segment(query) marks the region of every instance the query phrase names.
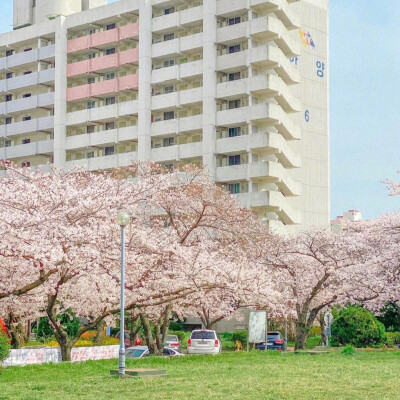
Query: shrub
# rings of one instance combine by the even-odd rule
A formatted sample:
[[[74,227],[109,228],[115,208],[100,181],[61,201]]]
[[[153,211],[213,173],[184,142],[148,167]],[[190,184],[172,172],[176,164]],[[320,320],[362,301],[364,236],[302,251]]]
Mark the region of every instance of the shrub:
[[[345,347],[344,347],[342,351],[340,352],[344,355],[351,355],[355,354],[355,350],[353,346],[349,345]]]
[[[321,336],[321,327],[319,326],[313,326],[310,330],[309,336],[313,336],[313,337],[317,336]]]
[[[80,339],[85,340],[92,340],[96,337],[97,333],[96,331],[88,331],[84,332],[81,336]]]
[[[185,332],[183,331],[169,331],[168,334],[175,335],[176,335],[181,343],[183,343],[185,340]]]
[[[378,320],[383,323],[387,331],[395,332],[400,330],[400,305],[395,302],[387,302],[384,307],[380,311],[380,316],[377,317]]]
[[[387,332],[386,335],[386,344],[390,347],[394,347],[394,346],[399,344],[400,342],[400,332]]]
[[[332,336],[331,343],[333,346],[344,345],[351,345],[357,347],[381,347],[386,341],[385,329],[382,323],[377,320],[371,312],[361,307],[354,306],[350,306],[340,310],[337,318],[332,325]]]
[[[10,339],[7,335],[0,331],[0,364],[9,356],[11,347],[10,343]]]
[[[239,331],[235,331],[232,335],[232,341],[235,343],[237,341],[241,342],[243,348],[248,345],[247,344],[248,331],[246,330],[237,330]]]

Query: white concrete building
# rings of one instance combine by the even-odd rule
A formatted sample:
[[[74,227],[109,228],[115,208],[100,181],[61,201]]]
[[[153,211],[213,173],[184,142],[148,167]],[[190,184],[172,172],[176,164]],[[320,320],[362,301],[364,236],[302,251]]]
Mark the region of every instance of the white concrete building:
[[[332,232],[337,233],[341,233],[343,230],[343,222],[347,220],[347,221],[354,222],[362,221],[363,219],[361,212],[358,210],[350,209],[352,210],[345,211],[342,216],[337,216],[335,220],[331,220],[331,228]]]
[[[216,182],[237,196],[244,205],[251,207],[272,227],[292,230],[310,225],[329,225],[328,0],[122,0],[109,4],[104,0],[14,0],[14,30],[0,36],[0,157],[30,167],[51,163],[59,167],[70,168],[74,163],[90,169],[110,168],[128,164],[133,160],[151,160],[172,166],[191,162],[207,165]]]

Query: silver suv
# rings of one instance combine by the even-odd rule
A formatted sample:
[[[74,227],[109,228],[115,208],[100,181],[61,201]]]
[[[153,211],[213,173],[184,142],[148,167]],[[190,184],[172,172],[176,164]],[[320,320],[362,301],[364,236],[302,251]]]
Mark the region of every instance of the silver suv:
[[[188,354],[217,354],[221,353],[222,347],[222,343],[216,332],[212,330],[193,330],[188,341],[187,350]]]

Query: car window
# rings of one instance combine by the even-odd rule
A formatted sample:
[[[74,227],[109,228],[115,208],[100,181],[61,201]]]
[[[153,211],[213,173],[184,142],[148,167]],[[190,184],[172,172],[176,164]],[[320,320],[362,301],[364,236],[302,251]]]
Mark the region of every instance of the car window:
[[[193,331],[191,335],[191,339],[202,339],[200,340],[209,339],[215,339],[215,334],[214,332],[204,331]]]
[[[272,334],[268,334],[267,336],[269,340],[277,340],[281,338],[280,334],[278,333],[270,333]]]
[[[140,357],[146,350],[135,349],[133,350],[127,350],[126,352],[126,356],[133,357],[133,358]]]
[[[166,341],[171,342],[177,342],[179,341],[177,336],[175,335],[167,335]]]
[[[163,355],[168,356],[172,354],[172,352],[168,349],[164,348],[163,351]]]

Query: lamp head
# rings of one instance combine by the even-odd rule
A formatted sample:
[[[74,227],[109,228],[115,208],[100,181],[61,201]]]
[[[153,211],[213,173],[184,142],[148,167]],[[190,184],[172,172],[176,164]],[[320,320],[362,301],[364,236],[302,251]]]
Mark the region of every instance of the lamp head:
[[[127,226],[130,222],[130,216],[126,211],[120,210],[122,211],[119,211],[116,218],[116,222],[122,227],[123,227]]]

